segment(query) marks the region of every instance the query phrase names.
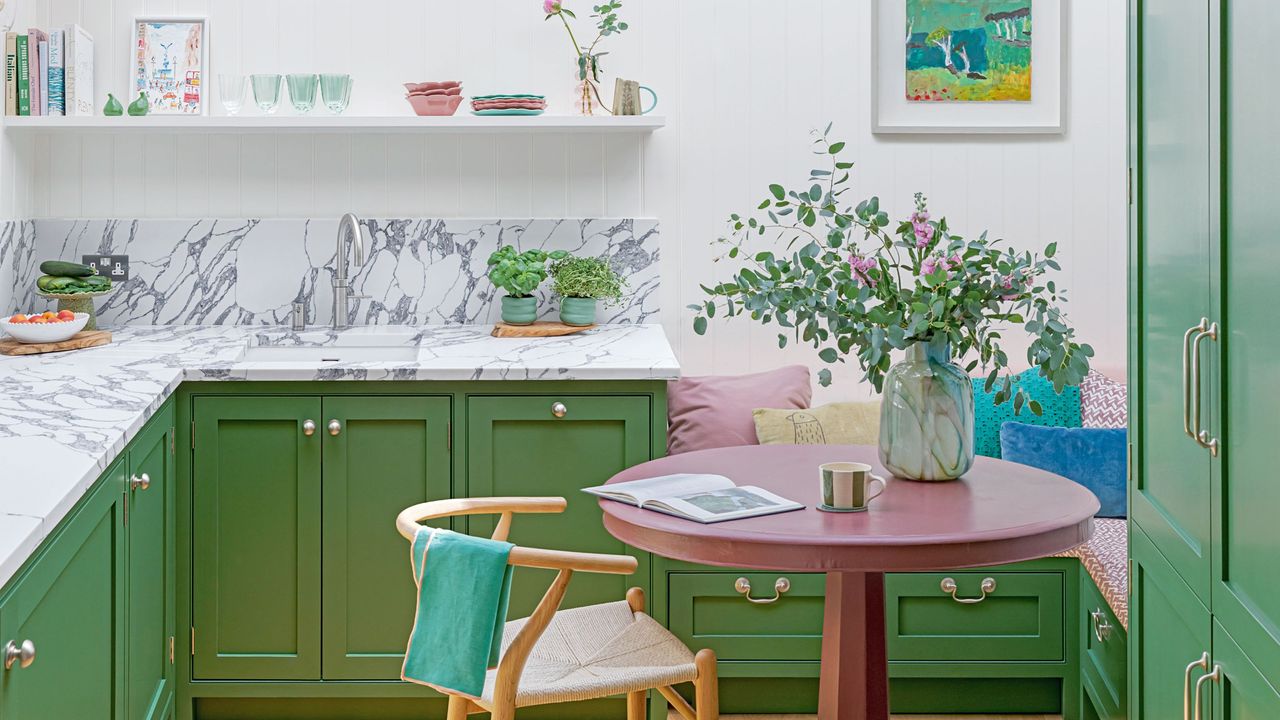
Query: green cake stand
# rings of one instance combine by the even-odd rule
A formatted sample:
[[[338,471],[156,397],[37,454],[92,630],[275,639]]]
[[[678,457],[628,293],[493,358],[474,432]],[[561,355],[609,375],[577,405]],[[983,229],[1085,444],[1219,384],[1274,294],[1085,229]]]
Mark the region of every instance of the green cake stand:
[[[106,296],[114,292],[115,286],[106,290],[85,293],[63,294],[49,293],[39,290],[35,290],[38,296],[50,299],[56,299],[58,303],[57,309],[88,313],[89,319],[83,330],[94,330],[98,329],[96,322],[95,298]]]

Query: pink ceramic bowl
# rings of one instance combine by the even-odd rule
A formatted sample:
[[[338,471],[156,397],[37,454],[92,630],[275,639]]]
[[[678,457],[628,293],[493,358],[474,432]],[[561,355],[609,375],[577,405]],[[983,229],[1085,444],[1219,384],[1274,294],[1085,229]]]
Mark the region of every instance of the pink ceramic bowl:
[[[460,81],[430,81],[419,83],[404,83],[407,92],[411,94],[418,93],[430,90],[447,89],[461,86]]]
[[[408,95],[415,96],[430,96],[445,95],[452,96],[461,94],[462,90],[462,86],[455,86],[457,87],[417,91],[411,91]]]
[[[455,114],[463,99],[460,95],[407,95],[406,98],[418,116],[450,116]]]

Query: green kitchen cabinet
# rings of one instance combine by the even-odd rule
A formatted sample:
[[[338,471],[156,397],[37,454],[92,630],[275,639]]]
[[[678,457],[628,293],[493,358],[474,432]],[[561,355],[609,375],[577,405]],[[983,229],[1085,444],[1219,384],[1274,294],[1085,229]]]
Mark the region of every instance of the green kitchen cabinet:
[[[129,474],[126,487],[127,571],[128,602],[126,610],[127,626],[125,640],[127,656],[126,715],[127,720],[163,720],[171,712],[174,697],[175,573],[176,568],[174,511],[175,450],[172,406],[167,406],[133,442],[128,452]]]
[[[1132,403],[1139,410],[1130,414],[1130,437],[1134,442],[1130,517],[1144,530],[1202,602],[1208,605],[1210,582],[1210,456],[1186,432],[1190,426],[1187,373],[1188,331],[1213,314],[1213,256],[1218,240],[1215,221],[1213,114],[1217,107],[1211,91],[1216,85],[1212,12],[1217,0],[1131,0],[1135,37],[1132,47],[1132,150],[1135,167],[1131,296],[1135,312],[1130,328],[1132,368],[1137,381],[1130,384]],[[1186,62],[1168,62],[1176,54]]]
[[[519,544],[585,552],[625,553],[627,547],[606,532],[596,499],[578,490],[603,483],[617,472],[653,458],[650,397],[569,395],[543,395],[471,396],[467,398],[467,497],[564,495],[568,500],[566,512],[556,515],[529,515],[517,517],[509,540]],[[569,607],[621,600],[629,586],[647,584],[635,577],[580,573],[572,581],[563,606]],[[509,616],[515,619],[529,615],[555,575],[553,571],[520,568],[514,577]],[[480,516],[470,519],[469,532],[487,535],[493,531],[494,517]]]
[[[192,595],[193,677],[199,679],[288,680],[319,680],[321,675],[321,498],[322,410],[319,397],[262,396],[198,398],[194,410],[194,470],[192,480]]]
[[[1280,22],[1280,9],[1271,0],[1234,0],[1223,12],[1223,158],[1225,165],[1222,198],[1225,244],[1221,257],[1221,312],[1214,314],[1222,326],[1218,342],[1206,342],[1203,354],[1211,364],[1204,372],[1205,393],[1216,392],[1218,412],[1205,416],[1206,429],[1220,444],[1218,476],[1213,486],[1213,573],[1212,610],[1216,620],[1263,675],[1280,684],[1280,573],[1277,565],[1280,537],[1278,529],[1280,446],[1276,441],[1276,388],[1280,388],[1280,336],[1275,329],[1274,274],[1267,268],[1277,260],[1277,234],[1270,210],[1279,185],[1280,149],[1276,143],[1274,118],[1280,107],[1273,93],[1254,91],[1267,81],[1267,69],[1254,52]]]
[[[0,603],[0,645],[26,646],[35,653],[27,667],[20,660],[0,669],[0,718],[7,720],[63,719],[108,720],[124,717],[126,644],[117,641],[119,630],[125,626],[126,573],[125,530],[126,463],[122,458],[106,472],[103,478],[42,549],[34,562],[18,577]]]
[[[326,429],[322,444],[323,526],[323,677],[327,680],[399,679],[406,641],[413,624],[416,590],[408,571],[408,543],[396,532],[392,520],[404,508],[419,502],[450,498],[450,401],[448,397],[325,397],[322,402]],[[327,427],[336,421],[335,435]]]
[[[1217,675],[1204,682],[1198,700],[1206,717],[1211,717],[1215,720],[1273,720],[1280,717],[1280,678],[1272,674],[1268,674],[1253,663],[1233,637],[1227,633],[1221,624],[1215,623],[1213,634],[1213,668]],[[1212,706],[1212,715],[1207,714]],[[1199,720],[1198,715],[1191,720]]]
[[[1130,536],[1132,565],[1129,616],[1129,710],[1133,718],[1164,720],[1183,717],[1183,689],[1207,671],[1212,639],[1212,620],[1209,612],[1160,551],[1140,529],[1132,528]],[[1203,666],[1194,666],[1202,657],[1207,659]]]

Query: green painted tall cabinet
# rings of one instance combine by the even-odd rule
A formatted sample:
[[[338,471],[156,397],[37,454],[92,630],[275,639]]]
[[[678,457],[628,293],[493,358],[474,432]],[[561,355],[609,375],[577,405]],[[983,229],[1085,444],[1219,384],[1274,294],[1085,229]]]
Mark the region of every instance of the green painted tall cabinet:
[[[1280,184],[1280,146],[1274,141],[1275,115],[1280,108],[1262,55],[1280,18],[1280,5],[1266,0],[1131,0],[1131,137],[1132,185],[1131,304],[1132,431],[1130,712],[1147,720],[1249,720],[1280,717],[1280,521],[1279,444],[1276,440],[1276,412],[1280,379],[1280,336],[1275,329],[1274,262],[1280,255],[1271,209]]]

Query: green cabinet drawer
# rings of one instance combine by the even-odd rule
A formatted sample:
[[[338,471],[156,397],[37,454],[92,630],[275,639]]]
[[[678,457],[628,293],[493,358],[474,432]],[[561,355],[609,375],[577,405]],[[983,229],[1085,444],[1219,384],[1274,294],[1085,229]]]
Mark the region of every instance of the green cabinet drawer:
[[[1082,568],[1081,573],[1081,601],[1078,609],[1080,626],[1083,634],[1082,643],[1083,652],[1082,677],[1096,697],[1097,704],[1117,711],[1123,716],[1127,694],[1127,673],[1126,634],[1092,580]]]
[[[997,572],[967,571],[963,572],[889,574],[886,579],[886,620],[888,657],[895,661],[1059,661],[1064,660],[1064,579],[1060,572]],[[954,595],[941,587],[946,578],[954,579],[956,586]],[[995,581],[994,589],[984,594],[981,588],[987,578]]]
[[[673,572],[667,575],[669,629],[693,649],[712,648],[721,661],[815,661],[820,659],[825,577],[819,574],[773,573],[695,573]],[[746,578],[751,588],[750,597],[760,602],[751,602],[736,586],[739,578]],[[785,592],[775,593],[780,578],[786,578],[791,586]]]

